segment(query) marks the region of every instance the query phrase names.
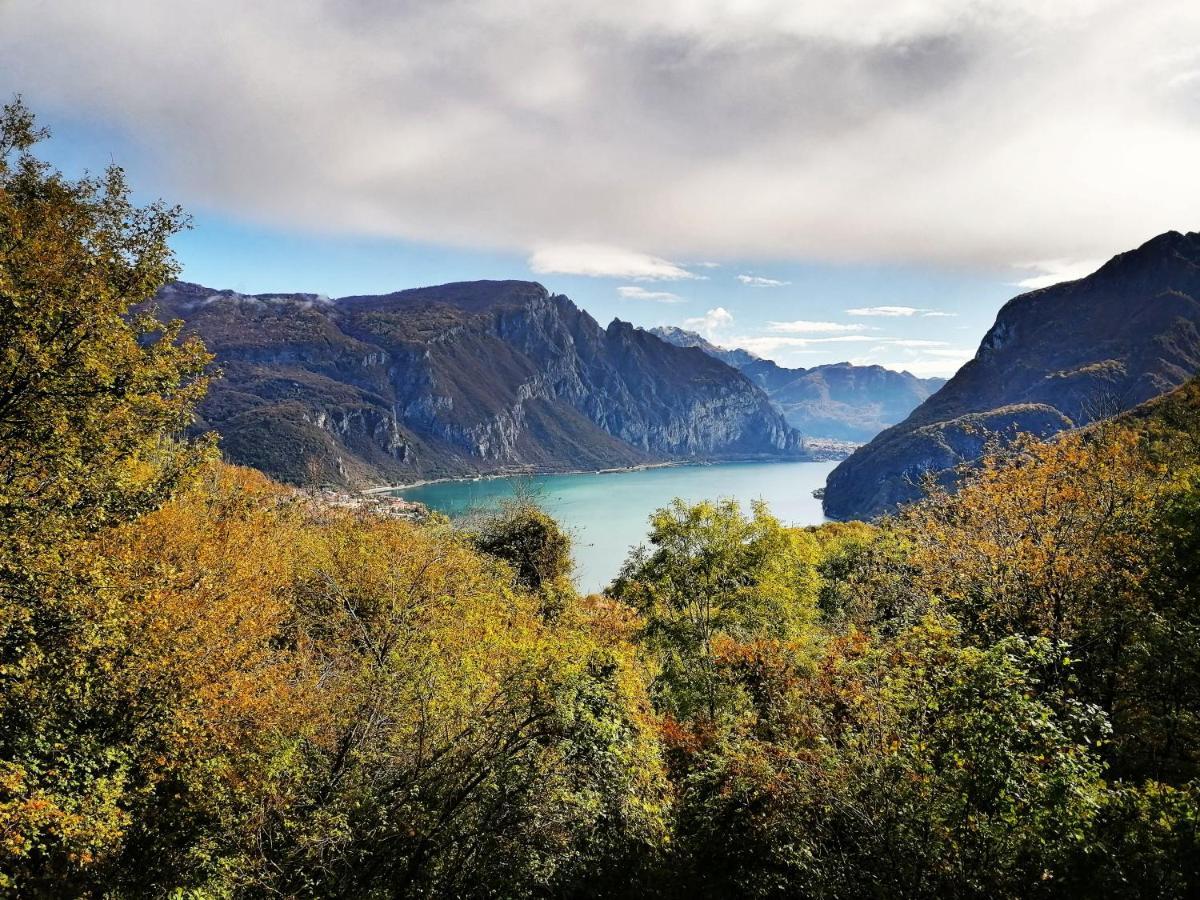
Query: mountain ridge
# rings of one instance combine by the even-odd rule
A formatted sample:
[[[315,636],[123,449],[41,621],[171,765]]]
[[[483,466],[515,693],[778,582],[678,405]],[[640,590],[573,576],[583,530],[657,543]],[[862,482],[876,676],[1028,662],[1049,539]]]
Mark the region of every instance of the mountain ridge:
[[[333,299],[314,294],[241,294],[178,281],[160,291],[155,303],[165,315],[185,320],[186,330],[205,339],[224,373],[201,408],[197,427],[221,432],[225,451],[232,459],[292,482],[389,483],[526,470],[571,471],[671,462],[804,457],[804,441],[749,379],[719,361],[674,346],[617,319],[604,328],[562,294],[552,294],[534,281],[476,281]]]
[[[825,511],[833,518],[875,517],[919,496],[918,483],[926,473],[943,473],[978,456],[980,443],[967,426],[980,426],[1005,434],[1028,430],[1043,437],[1113,416],[1184,384],[1200,367],[1200,234],[1171,231],[1154,237],[1137,248],[1117,255],[1087,277],[1020,294],[1004,304],[975,354],[949,382],[902,421],[857,450],[830,474],[824,497]]]
[[[762,388],[783,413],[788,422],[807,436],[859,443],[867,441],[886,428],[899,422],[946,381],[941,378],[919,378],[906,371],[899,372],[876,365],[858,366],[846,362],[791,369],[738,348],[730,349],[716,346],[699,334],[672,326],[660,326],[650,331],[673,344],[694,347],[736,368]]]

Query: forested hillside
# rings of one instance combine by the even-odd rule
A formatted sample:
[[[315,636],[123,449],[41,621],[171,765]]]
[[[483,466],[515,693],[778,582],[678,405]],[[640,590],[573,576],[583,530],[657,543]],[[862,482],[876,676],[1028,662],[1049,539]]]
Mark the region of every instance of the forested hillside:
[[[580,597],[570,581],[569,538],[540,511],[520,502],[460,529],[440,519],[421,525],[321,507],[312,497],[219,461],[213,441],[181,438],[205,390],[206,350],[174,324],[132,313],[174,275],[167,240],[182,222],[176,209],[133,206],[119,169],[83,182],[67,181],[30,155],[37,134],[26,111],[12,104],[0,124],[0,894],[24,897],[929,897],[1193,897],[1200,889],[1200,385],[1194,381],[1127,416],[1047,442],[1022,436],[965,472],[954,496],[937,489],[885,521],[787,529],[761,506],[748,518],[731,502],[677,504],[654,515],[649,543],[632,555],[608,595]]]

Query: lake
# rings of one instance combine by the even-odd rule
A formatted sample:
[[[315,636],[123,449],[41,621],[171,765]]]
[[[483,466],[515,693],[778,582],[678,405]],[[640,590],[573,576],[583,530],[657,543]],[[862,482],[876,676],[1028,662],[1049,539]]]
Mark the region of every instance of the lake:
[[[513,495],[515,485],[530,486],[538,503],[572,534],[577,583],[587,593],[601,590],[615,577],[631,546],[644,542],[650,514],[678,497],[688,501],[734,498],[748,511],[752,500],[765,499],[774,515],[786,524],[804,526],[827,521],[812,490],[823,487],[828,474],[838,463],[834,461],[813,462],[738,463],[658,468],[620,472],[450,481],[399,489],[393,493],[454,517],[475,510],[492,507]]]

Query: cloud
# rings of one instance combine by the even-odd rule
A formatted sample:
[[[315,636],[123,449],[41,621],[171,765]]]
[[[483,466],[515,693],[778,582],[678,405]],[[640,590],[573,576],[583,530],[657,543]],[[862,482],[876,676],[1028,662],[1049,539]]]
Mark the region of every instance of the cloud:
[[[783,349],[794,350],[816,348],[833,344],[856,344],[871,343],[875,351],[881,351],[887,348],[941,348],[946,346],[946,342],[933,340],[909,339],[878,337],[867,334],[844,334],[835,336],[801,337],[774,335],[746,335],[729,338],[727,344],[745,348],[761,355],[768,355]]]
[[[919,377],[950,377],[965,363],[974,357],[974,351],[966,348],[944,345],[933,347],[911,348],[902,348],[898,355],[892,348],[897,345],[872,347],[866,353],[850,360],[857,365],[879,365],[899,371],[907,371]]]
[[[1014,268],[1031,270],[1035,273],[1013,283],[1017,286],[1032,290],[1050,286],[1061,282],[1075,280],[1090,274],[1100,267],[1104,260],[1098,259],[1082,260],[1057,259],[1015,264]]]
[[[932,311],[906,306],[875,306],[847,309],[846,313],[850,315],[869,317],[910,317],[920,314],[925,314]]]
[[[678,265],[654,256],[607,246],[583,244],[565,244],[544,247],[534,252],[528,262],[530,269],[537,273],[563,274],[602,277],[631,278],[637,280],[685,280],[703,278]]]
[[[957,313],[935,310],[929,310],[921,313],[921,318],[942,317],[957,317]]]
[[[1200,114],[1195,47],[1200,44],[1200,5],[1191,0],[1072,0],[1066,4],[1032,0],[856,0],[827,4],[766,0],[607,0],[445,3],[303,0],[82,3],[65,0],[6,0],[0,4],[0,85],[20,91],[49,124],[102,123],[95,166],[108,161],[106,141],[132,142],[139,184],[187,205],[237,219],[317,232],[390,237],[530,254],[536,270],[645,278],[686,278],[670,259],[890,261],[1006,268],[1020,260],[1104,258],[1165,230],[1198,227]],[[642,264],[607,262],[563,247],[639,248]]]
[[[773,321],[767,323],[767,330],[776,333],[821,333],[862,331],[867,327],[860,324],[844,324],[824,321],[796,320],[795,321],[779,322]]]
[[[731,338],[722,342],[722,346],[742,348],[760,356],[778,361],[780,351],[787,351],[803,353],[817,352],[810,348],[811,340],[781,336],[744,335]]]
[[[743,284],[754,287],[778,287],[790,285],[791,281],[786,281],[745,274],[739,274],[736,279]]]
[[[672,304],[686,302],[684,298],[677,294],[665,291],[651,291],[639,286],[622,286],[617,288],[618,294],[624,299],[628,299]]]
[[[885,343],[889,345],[898,347],[919,348],[942,347],[946,345],[945,341],[925,339],[889,339]]]
[[[722,307],[717,307],[707,311],[704,316],[686,319],[683,324],[684,328],[697,332],[709,340],[715,340],[718,334],[732,325],[734,318],[730,312]]]

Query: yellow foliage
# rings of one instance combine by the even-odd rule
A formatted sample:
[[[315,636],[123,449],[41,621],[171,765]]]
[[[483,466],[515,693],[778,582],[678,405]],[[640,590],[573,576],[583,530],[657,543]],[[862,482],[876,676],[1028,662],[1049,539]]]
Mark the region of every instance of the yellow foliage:
[[[506,817],[525,802],[536,806],[514,831],[469,839],[506,841],[515,866],[526,852],[575,859],[588,822],[616,815],[630,826],[626,839],[651,845],[661,841],[665,791],[644,673],[623,630],[595,609],[571,606],[550,626],[541,614],[541,597],[515,589],[507,565],[478,554],[453,530],[325,509],[249,470],[212,464],[176,500],[136,521],[101,533],[75,558],[98,585],[86,661],[88,701],[98,713],[119,718],[120,779],[53,792],[13,766],[0,772],[7,816],[0,856],[32,859],[36,845],[56,845],[82,885],[137,847],[151,872],[198,871],[233,884],[279,884],[278,865],[338,867],[347,884],[354,883],[353,853],[384,852],[430,881],[447,878],[434,851],[440,841],[463,841],[496,813],[487,798],[514,770],[522,773]],[[589,788],[576,767],[587,743],[613,768]],[[166,820],[182,831],[169,845],[155,845]]]
[[[941,493],[904,511],[897,522],[911,546],[910,561],[917,571],[915,587],[946,602],[969,629],[997,638],[1016,631],[1067,641],[1075,640],[1080,628],[1135,614],[1139,587],[1149,572],[1156,540],[1149,527],[1157,503],[1172,483],[1166,469],[1148,459],[1136,432],[1116,427],[1102,434],[1068,434],[1047,443],[1024,438],[1011,453],[987,457],[952,498]]]

